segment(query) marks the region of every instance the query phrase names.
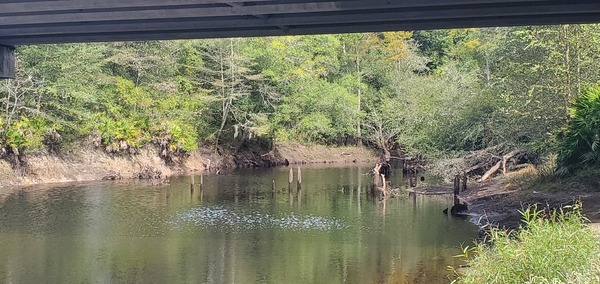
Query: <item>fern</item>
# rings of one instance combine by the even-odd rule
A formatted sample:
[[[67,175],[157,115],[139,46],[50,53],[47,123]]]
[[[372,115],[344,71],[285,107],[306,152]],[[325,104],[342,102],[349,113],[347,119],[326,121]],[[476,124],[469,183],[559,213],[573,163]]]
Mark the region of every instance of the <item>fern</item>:
[[[558,152],[556,175],[563,175],[572,173],[576,170],[594,165],[599,161],[600,151],[600,86],[588,89],[574,101],[569,109],[570,120],[568,125],[557,136],[559,146]]]

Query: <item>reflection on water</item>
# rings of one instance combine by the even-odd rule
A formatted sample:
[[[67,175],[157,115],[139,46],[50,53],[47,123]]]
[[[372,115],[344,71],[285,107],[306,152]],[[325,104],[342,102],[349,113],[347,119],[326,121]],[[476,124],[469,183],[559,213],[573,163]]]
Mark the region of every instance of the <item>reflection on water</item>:
[[[271,229],[276,228],[294,230],[315,230],[328,231],[346,228],[346,226],[339,221],[318,216],[296,216],[292,214],[278,217],[258,212],[236,212],[220,206],[194,208],[184,213],[177,215],[172,223],[176,225],[183,223],[191,223],[197,226],[206,228],[211,227],[222,230]]]
[[[469,243],[477,234],[477,228],[464,220],[445,216],[440,211],[452,204],[452,197],[403,195],[381,204],[365,200],[369,167],[349,166],[335,168],[303,167],[302,193],[288,194],[288,168],[245,170],[222,176],[204,176],[203,191],[190,192],[189,177],[174,178],[169,186],[153,186],[144,182],[101,183],[0,191],[0,283],[323,283],[448,283],[446,266],[460,264],[452,256],[458,254],[461,243]],[[405,184],[397,175],[392,181],[396,184]]]

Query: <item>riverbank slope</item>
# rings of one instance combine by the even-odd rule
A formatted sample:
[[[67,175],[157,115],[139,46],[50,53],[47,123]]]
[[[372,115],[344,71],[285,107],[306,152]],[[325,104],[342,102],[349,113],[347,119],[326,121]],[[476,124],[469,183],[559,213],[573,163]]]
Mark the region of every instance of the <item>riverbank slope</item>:
[[[240,167],[265,167],[279,165],[313,163],[335,163],[368,162],[376,160],[377,154],[373,150],[362,147],[329,147],[321,145],[306,145],[289,141],[288,143],[277,143],[270,149],[262,149],[258,147],[247,147],[234,154],[218,154],[218,151],[204,147],[190,153],[184,157],[174,157],[172,161],[168,163],[160,157],[156,147],[148,146],[140,149],[137,154],[129,155],[108,154],[102,149],[86,144],[77,145],[68,151],[57,153],[43,151],[26,155],[26,167],[15,167],[5,160],[0,159],[0,187],[24,186],[37,184],[50,183],[92,181],[106,179],[159,178],[196,172],[201,172],[209,168],[213,172],[219,172]]]
[[[483,182],[473,181],[469,182],[467,190],[459,194],[459,199],[468,205],[468,213],[480,217],[479,223],[483,225],[488,223],[509,229],[517,229],[522,219],[520,210],[536,204],[540,209],[547,208],[560,208],[578,201],[582,203],[584,215],[593,223],[600,223],[600,189],[576,190],[566,187],[556,191],[550,191],[546,188],[531,186],[535,175],[531,172],[535,169],[527,168],[522,170],[498,176]],[[413,191],[422,194],[452,194],[452,185],[418,188]]]

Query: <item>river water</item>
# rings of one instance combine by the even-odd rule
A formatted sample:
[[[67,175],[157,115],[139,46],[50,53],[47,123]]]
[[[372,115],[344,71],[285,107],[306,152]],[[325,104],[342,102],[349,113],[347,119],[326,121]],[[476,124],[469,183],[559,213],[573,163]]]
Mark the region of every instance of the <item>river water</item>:
[[[302,168],[303,184],[301,194],[287,195],[288,168],[241,170],[230,174],[203,176],[203,191],[190,191],[190,177],[179,177],[171,180],[170,185],[155,185],[142,181],[103,182],[20,189],[3,189],[0,193],[0,283],[449,283],[447,265],[457,265],[462,262],[452,256],[459,254],[461,244],[469,245],[477,235],[477,228],[466,220],[445,216],[441,211],[452,204],[452,198],[447,196],[421,196],[405,194],[382,203],[367,201],[365,194],[369,181],[369,166],[350,165],[339,167],[312,166]],[[395,185],[405,185],[402,177],[396,175],[392,180]],[[274,180],[276,194],[271,193]]]

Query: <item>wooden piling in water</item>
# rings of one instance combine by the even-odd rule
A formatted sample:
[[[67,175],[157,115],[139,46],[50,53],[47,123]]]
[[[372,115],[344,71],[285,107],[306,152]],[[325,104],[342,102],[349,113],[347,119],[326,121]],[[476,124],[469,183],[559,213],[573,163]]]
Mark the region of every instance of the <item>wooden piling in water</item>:
[[[200,191],[203,191],[203,175],[200,175],[200,179],[199,188]]]
[[[288,191],[291,195],[292,190],[293,174],[293,168],[290,168],[289,172],[288,183]]]
[[[455,175],[454,182],[454,194],[456,197],[459,193],[460,187],[460,175]]]
[[[195,184],[194,175],[192,175],[191,178],[190,185],[190,189],[192,193],[194,190]]]
[[[410,187],[416,187],[417,185],[417,179],[416,175],[411,175],[409,178]]]
[[[302,178],[301,171],[300,167],[298,167],[297,172],[297,192],[300,192],[302,188],[301,184],[302,182]]]
[[[467,175],[465,174],[463,174],[461,178],[462,183],[461,184],[461,191],[463,191],[463,192],[467,190],[467,180],[468,182]]]

